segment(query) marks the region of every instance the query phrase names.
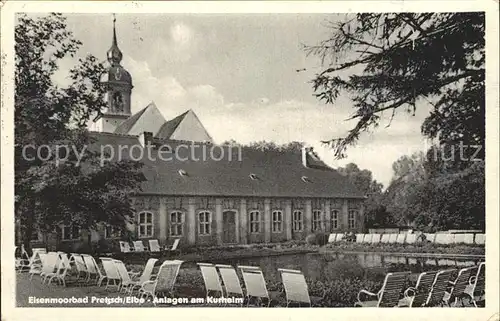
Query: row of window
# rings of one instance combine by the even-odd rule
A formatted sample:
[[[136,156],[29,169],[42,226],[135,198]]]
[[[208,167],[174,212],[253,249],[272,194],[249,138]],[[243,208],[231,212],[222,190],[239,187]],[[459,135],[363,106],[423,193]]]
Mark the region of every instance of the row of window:
[[[138,235],[140,238],[153,237],[154,226],[153,213],[149,212],[142,212],[138,214]],[[183,235],[184,217],[184,213],[180,211],[175,211],[170,213],[170,236],[178,237]],[[207,211],[198,212],[198,235],[211,235],[211,212]],[[254,210],[249,213],[249,221],[250,233],[261,233],[263,224],[262,212]],[[275,209],[272,213],[272,233],[280,233],[283,231],[283,211]],[[302,232],[304,227],[303,218],[303,211],[299,210],[295,210],[292,214],[292,230],[295,232]],[[320,231],[324,230],[323,212],[320,210],[313,210],[312,215],[312,231]],[[80,229],[75,226],[62,226],[62,239],[67,240],[78,239],[80,234]],[[340,210],[331,210],[331,230],[339,229]],[[105,238],[112,238],[120,236],[120,229],[112,226],[106,226],[105,231]],[[348,213],[348,228],[352,229],[356,227],[357,210],[350,210]]]

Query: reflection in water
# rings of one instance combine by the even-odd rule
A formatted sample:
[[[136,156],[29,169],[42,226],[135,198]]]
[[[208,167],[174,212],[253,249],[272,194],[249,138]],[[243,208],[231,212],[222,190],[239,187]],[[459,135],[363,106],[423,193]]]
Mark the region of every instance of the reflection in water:
[[[454,268],[470,266],[477,264],[482,260],[476,259],[440,259],[425,257],[408,257],[392,255],[382,255],[375,253],[362,253],[354,254],[332,253],[310,253],[308,254],[298,254],[233,260],[213,263],[221,263],[230,264],[234,266],[241,265],[253,265],[261,267],[267,280],[279,281],[280,277],[277,270],[279,268],[284,268],[301,270],[308,279],[324,281],[338,279],[355,278],[377,280],[382,280],[387,272],[410,271],[413,273],[420,273],[426,271],[447,268]]]

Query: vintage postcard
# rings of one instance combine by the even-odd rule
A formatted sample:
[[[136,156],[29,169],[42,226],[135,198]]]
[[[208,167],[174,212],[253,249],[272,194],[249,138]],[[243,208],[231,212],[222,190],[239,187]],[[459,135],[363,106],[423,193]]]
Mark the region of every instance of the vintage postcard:
[[[498,3],[494,1],[447,1],[283,2],[2,2],[2,165],[2,320],[61,320],[174,318],[179,319],[249,319],[402,320],[499,320],[498,153],[499,126],[498,73]]]

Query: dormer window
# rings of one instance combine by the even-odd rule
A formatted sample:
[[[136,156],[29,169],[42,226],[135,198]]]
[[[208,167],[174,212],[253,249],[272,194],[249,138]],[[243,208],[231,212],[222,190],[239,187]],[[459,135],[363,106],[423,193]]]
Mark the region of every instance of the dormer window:
[[[257,180],[258,178],[256,174],[252,173],[248,176],[253,180]]]
[[[183,176],[187,176],[187,172],[185,170],[181,169],[178,171],[179,175]]]
[[[307,176],[303,176],[302,175],[301,180],[306,183],[310,183],[311,181]]]

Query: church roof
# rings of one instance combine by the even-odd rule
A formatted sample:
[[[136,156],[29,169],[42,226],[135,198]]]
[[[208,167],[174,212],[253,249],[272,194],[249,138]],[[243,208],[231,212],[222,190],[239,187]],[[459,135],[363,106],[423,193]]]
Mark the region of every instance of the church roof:
[[[153,101],[146,107],[133,115],[126,120],[122,123],[115,129],[114,133],[118,134],[133,135],[138,135],[145,131],[153,132],[154,136],[166,121],[165,119],[154,103]]]
[[[189,110],[184,113],[164,123],[156,135],[156,137],[160,138],[164,138],[166,139],[170,138],[184,118],[189,112]]]
[[[122,159],[140,159],[143,164],[143,172],[147,180],[143,182],[142,194],[155,195],[185,196],[295,197],[322,198],[361,198],[365,197],[345,177],[332,168],[324,166],[311,168],[304,166],[302,153],[298,151],[259,150],[247,147],[223,146],[201,143],[153,139],[157,146],[149,153],[143,151],[141,159],[141,148],[128,148],[122,155]],[[90,147],[100,150],[101,146],[109,145],[117,148],[121,145],[140,145],[139,136],[92,132],[97,141]],[[158,153],[158,145],[163,145],[162,150],[170,150],[171,154],[163,154],[163,161]],[[196,144],[194,155],[187,154],[191,144]],[[118,158],[118,151],[113,154]],[[223,155],[220,161],[215,160]],[[210,157],[212,152],[215,157]],[[307,163],[309,158],[305,157]]]

